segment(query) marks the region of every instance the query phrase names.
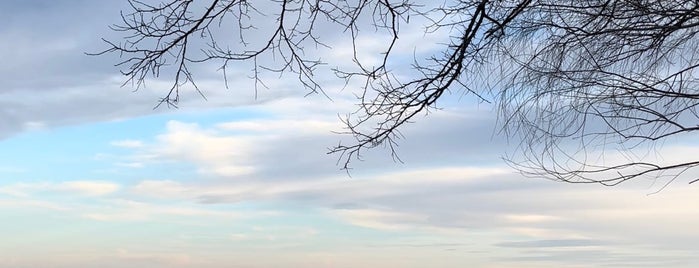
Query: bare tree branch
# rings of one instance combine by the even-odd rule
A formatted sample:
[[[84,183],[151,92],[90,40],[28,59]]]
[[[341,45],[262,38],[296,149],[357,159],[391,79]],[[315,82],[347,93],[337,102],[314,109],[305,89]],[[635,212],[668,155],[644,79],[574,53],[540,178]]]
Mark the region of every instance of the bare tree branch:
[[[618,0],[472,0],[448,1],[441,5],[425,6],[410,0],[339,1],[331,0],[274,0],[266,1],[220,0],[201,1],[171,0],[156,4],[130,0],[131,11],[122,15],[122,23],[112,28],[127,35],[122,43],[105,40],[109,48],[98,54],[118,53],[126,59],[119,63],[128,82],[141,86],[147,77],[159,77],[166,69],[174,83],[161,102],[176,106],[182,85],[191,84],[198,91],[189,65],[211,61],[220,63],[226,80],[226,67],[236,62],[252,62],[251,78],[264,87],[262,72],[294,73],[302,87],[312,92],[324,92],[314,73],[325,62],[307,55],[304,49],[318,46],[330,48],[316,31],[322,23],[339,27],[352,39],[354,70],[333,69],[340,79],[364,81],[358,97],[359,109],[341,119],[348,128],[342,133],[354,136],[354,142],[331,147],[329,152],[339,154],[339,164],[346,169],[367,150],[380,146],[388,147],[397,161],[396,146],[404,125],[435,108],[439,100],[453,92],[464,92],[497,104],[502,135],[522,141],[506,161],[524,174],[569,182],[613,185],[640,177],[675,177],[699,165],[698,161],[664,164],[633,156],[620,164],[594,160],[609,152],[620,152],[658,143],[668,138],[699,130],[698,93],[699,3],[694,1]],[[415,74],[405,78],[389,68],[403,25],[408,24],[412,15],[428,20],[427,33],[447,28],[452,34],[440,51],[425,59],[416,58],[412,67]],[[357,44],[359,32],[369,30],[387,40],[377,67],[361,62]],[[221,42],[215,31],[233,26],[237,33],[230,42]],[[206,42],[205,50],[192,51],[192,42]]]

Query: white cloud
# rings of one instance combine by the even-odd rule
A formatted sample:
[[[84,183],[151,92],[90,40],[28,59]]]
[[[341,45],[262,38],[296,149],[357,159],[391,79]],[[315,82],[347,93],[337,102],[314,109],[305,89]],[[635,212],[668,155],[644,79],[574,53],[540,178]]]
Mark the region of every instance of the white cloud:
[[[256,144],[262,141],[261,137],[252,135],[234,136],[222,136],[210,130],[203,130],[196,124],[186,123],[175,121],[170,121],[167,125],[167,132],[157,137],[158,143],[152,148],[151,157],[164,160],[189,161],[194,163],[200,166],[200,172],[225,176],[239,176],[249,174],[253,172],[255,168],[253,164],[248,160],[248,156],[253,152]]]
[[[218,129],[229,131],[238,131],[263,132],[271,132],[286,135],[297,135],[325,133],[330,133],[331,130],[340,128],[341,126],[339,120],[329,121],[325,121],[312,119],[304,120],[287,120],[283,119],[279,120],[266,120],[247,121],[239,121],[223,123],[217,125]]]
[[[58,185],[57,189],[68,191],[91,196],[98,196],[110,194],[115,192],[120,189],[120,185],[112,182],[96,181],[71,181],[69,182],[64,182]]]
[[[373,209],[354,209],[350,210],[341,210],[333,211],[332,213],[337,215],[342,219],[353,225],[381,230],[395,231],[399,230],[403,231],[413,229],[415,228],[417,224],[425,222],[427,215],[412,214],[401,212],[388,211]]]
[[[143,142],[139,140],[121,140],[117,141],[114,141],[110,143],[111,145],[116,147],[131,148],[139,148],[144,146]]]

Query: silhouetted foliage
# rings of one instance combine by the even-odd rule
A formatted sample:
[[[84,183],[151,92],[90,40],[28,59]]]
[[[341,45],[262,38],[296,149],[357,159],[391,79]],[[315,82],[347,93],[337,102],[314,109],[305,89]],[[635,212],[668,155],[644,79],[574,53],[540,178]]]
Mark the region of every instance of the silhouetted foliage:
[[[699,165],[699,161],[664,164],[631,157],[620,163],[595,160],[593,156],[659,142],[667,138],[699,129],[697,109],[699,94],[697,89],[699,2],[672,0],[589,0],[449,1],[439,4],[406,0],[389,1],[283,0],[259,1],[224,0],[195,1],[173,0],[153,4],[130,0],[132,9],[122,14],[123,22],[112,29],[128,35],[123,41],[105,40],[111,47],[102,53],[120,53],[126,59],[119,64],[128,80],[140,85],[148,76],[160,76],[164,66],[172,66],[173,84],[160,103],[177,105],[182,84],[196,85],[189,65],[212,61],[221,64],[223,70],[235,62],[252,62],[251,75],[258,85],[261,72],[295,73],[301,85],[311,92],[323,92],[313,73],[323,62],[306,54],[304,48],[321,46],[332,47],[318,32],[320,25],[331,24],[342,29],[354,42],[359,31],[369,31],[388,38],[379,64],[369,67],[358,60],[356,46],[353,60],[357,68],[350,70],[335,69],[340,79],[363,79],[363,93],[358,96],[361,108],[343,120],[356,142],[331,148],[331,153],[339,153],[344,169],[365,150],[386,145],[393,153],[402,126],[419,114],[424,114],[449,92],[465,92],[487,101],[491,95],[498,109],[503,134],[521,141],[515,153],[506,161],[525,174],[570,182],[593,182],[612,185],[641,176],[674,176]],[[447,29],[452,34],[439,52],[426,59],[416,59],[413,67],[416,75],[408,77],[395,75],[388,67],[403,26],[412,18],[430,21],[425,30],[429,32]],[[204,42],[204,50],[190,48],[194,42]],[[226,28],[225,41],[215,33]]]

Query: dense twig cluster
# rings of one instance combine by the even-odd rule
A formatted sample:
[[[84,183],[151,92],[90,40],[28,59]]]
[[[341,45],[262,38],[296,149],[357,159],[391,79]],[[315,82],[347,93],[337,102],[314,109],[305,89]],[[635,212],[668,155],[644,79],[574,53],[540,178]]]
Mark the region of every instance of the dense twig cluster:
[[[522,14],[507,27],[511,33],[499,48],[506,62],[515,64],[508,74],[509,84],[499,91],[501,111],[506,133],[521,135],[523,143],[520,151],[525,158],[509,162],[526,174],[549,177],[570,182],[598,182],[611,185],[642,176],[677,175],[699,164],[698,160],[682,163],[661,164],[632,157],[620,164],[610,164],[594,160],[606,151],[593,147],[609,145],[620,150],[632,149],[648,142],[654,143],[670,136],[697,130],[699,96],[697,34],[699,23],[699,3],[688,1],[533,1]],[[571,151],[570,141],[578,142],[579,151]]]
[[[496,96],[504,135],[521,139],[517,153],[507,161],[526,174],[571,182],[597,182],[611,185],[642,176],[676,175],[698,165],[699,161],[663,165],[634,158],[619,164],[608,164],[590,159],[599,146],[612,145],[621,150],[699,129],[698,99],[698,58],[699,3],[695,1],[617,0],[472,0],[450,1],[438,6],[421,6],[409,0],[344,1],[326,0],[277,0],[249,2],[240,0],[209,0],[207,5],[197,7],[192,0],[173,0],[153,5],[131,0],[132,12],[122,15],[123,23],[113,29],[129,34],[123,43],[107,42],[111,47],[102,53],[119,52],[127,59],[120,63],[129,81],[141,84],[148,75],[159,76],[164,66],[173,66],[174,83],[161,103],[177,104],[180,86],[186,83],[196,86],[188,65],[199,62],[218,61],[224,69],[234,61],[253,62],[252,78],[261,83],[259,73],[264,71],[294,73],[302,85],[312,92],[323,91],[313,74],[322,61],[305,56],[304,48],[327,45],[321,41],[316,29],[323,23],[338,26],[353,39],[355,71],[335,70],[339,78],[364,80],[364,89],[359,95],[360,109],[343,119],[356,142],[331,148],[331,153],[339,153],[342,166],[346,168],[366,150],[378,146],[388,146],[394,154],[400,127],[418,115],[426,113],[449,91],[469,92],[487,102],[485,95]],[[441,51],[428,59],[416,59],[413,66],[416,76],[398,76],[387,67],[401,31],[412,15],[432,21],[427,30],[449,29],[452,35]],[[357,58],[356,34],[367,27],[389,39],[377,66],[366,66]],[[218,28],[230,28],[231,21],[239,35],[228,42],[220,42],[215,33]],[[204,40],[207,48],[192,52],[191,43]],[[258,59],[274,56],[273,66],[260,65]],[[272,19],[276,22],[267,26],[260,18]]]

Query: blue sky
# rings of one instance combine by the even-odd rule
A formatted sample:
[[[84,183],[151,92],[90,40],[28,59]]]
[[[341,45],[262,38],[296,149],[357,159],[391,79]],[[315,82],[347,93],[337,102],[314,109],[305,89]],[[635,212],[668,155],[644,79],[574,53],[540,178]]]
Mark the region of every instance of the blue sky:
[[[699,212],[696,186],[679,181],[653,195],[666,181],[643,179],[611,188],[597,185],[573,185],[519,176],[499,159],[513,145],[495,134],[494,108],[468,97],[449,96],[442,109],[406,127],[398,150],[404,163],[394,163],[386,151],[379,149],[366,153],[364,160],[355,162],[351,178],[336,165],[337,156],[327,155],[327,148],[346,138],[331,132],[342,129],[337,115],[353,111],[351,89],[342,89],[341,81],[325,80],[331,100],[321,95],[308,95],[285,77],[275,79],[255,97],[251,81],[241,75],[225,90],[219,72],[201,67],[207,102],[193,92],[185,92],[179,109],[152,108],[168,87],[168,81],[151,80],[136,93],[119,75],[114,56],[88,57],[83,53],[101,49],[100,37],[113,35],[106,26],[117,21],[124,1],[4,1],[0,3],[0,16],[6,21],[0,32],[0,173],[0,267],[512,267],[697,267],[696,243],[699,239]],[[697,148],[690,143],[668,142],[657,153],[667,161],[678,161],[696,155]],[[409,35],[401,39],[401,50],[410,58],[421,35]],[[362,44],[367,51],[378,51],[378,43],[368,34]],[[340,45],[324,56],[342,58],[347,48]],[[433,46],[421,46],[418,53],[429,53]],[[371,53],[359,56],[371,60]]]

